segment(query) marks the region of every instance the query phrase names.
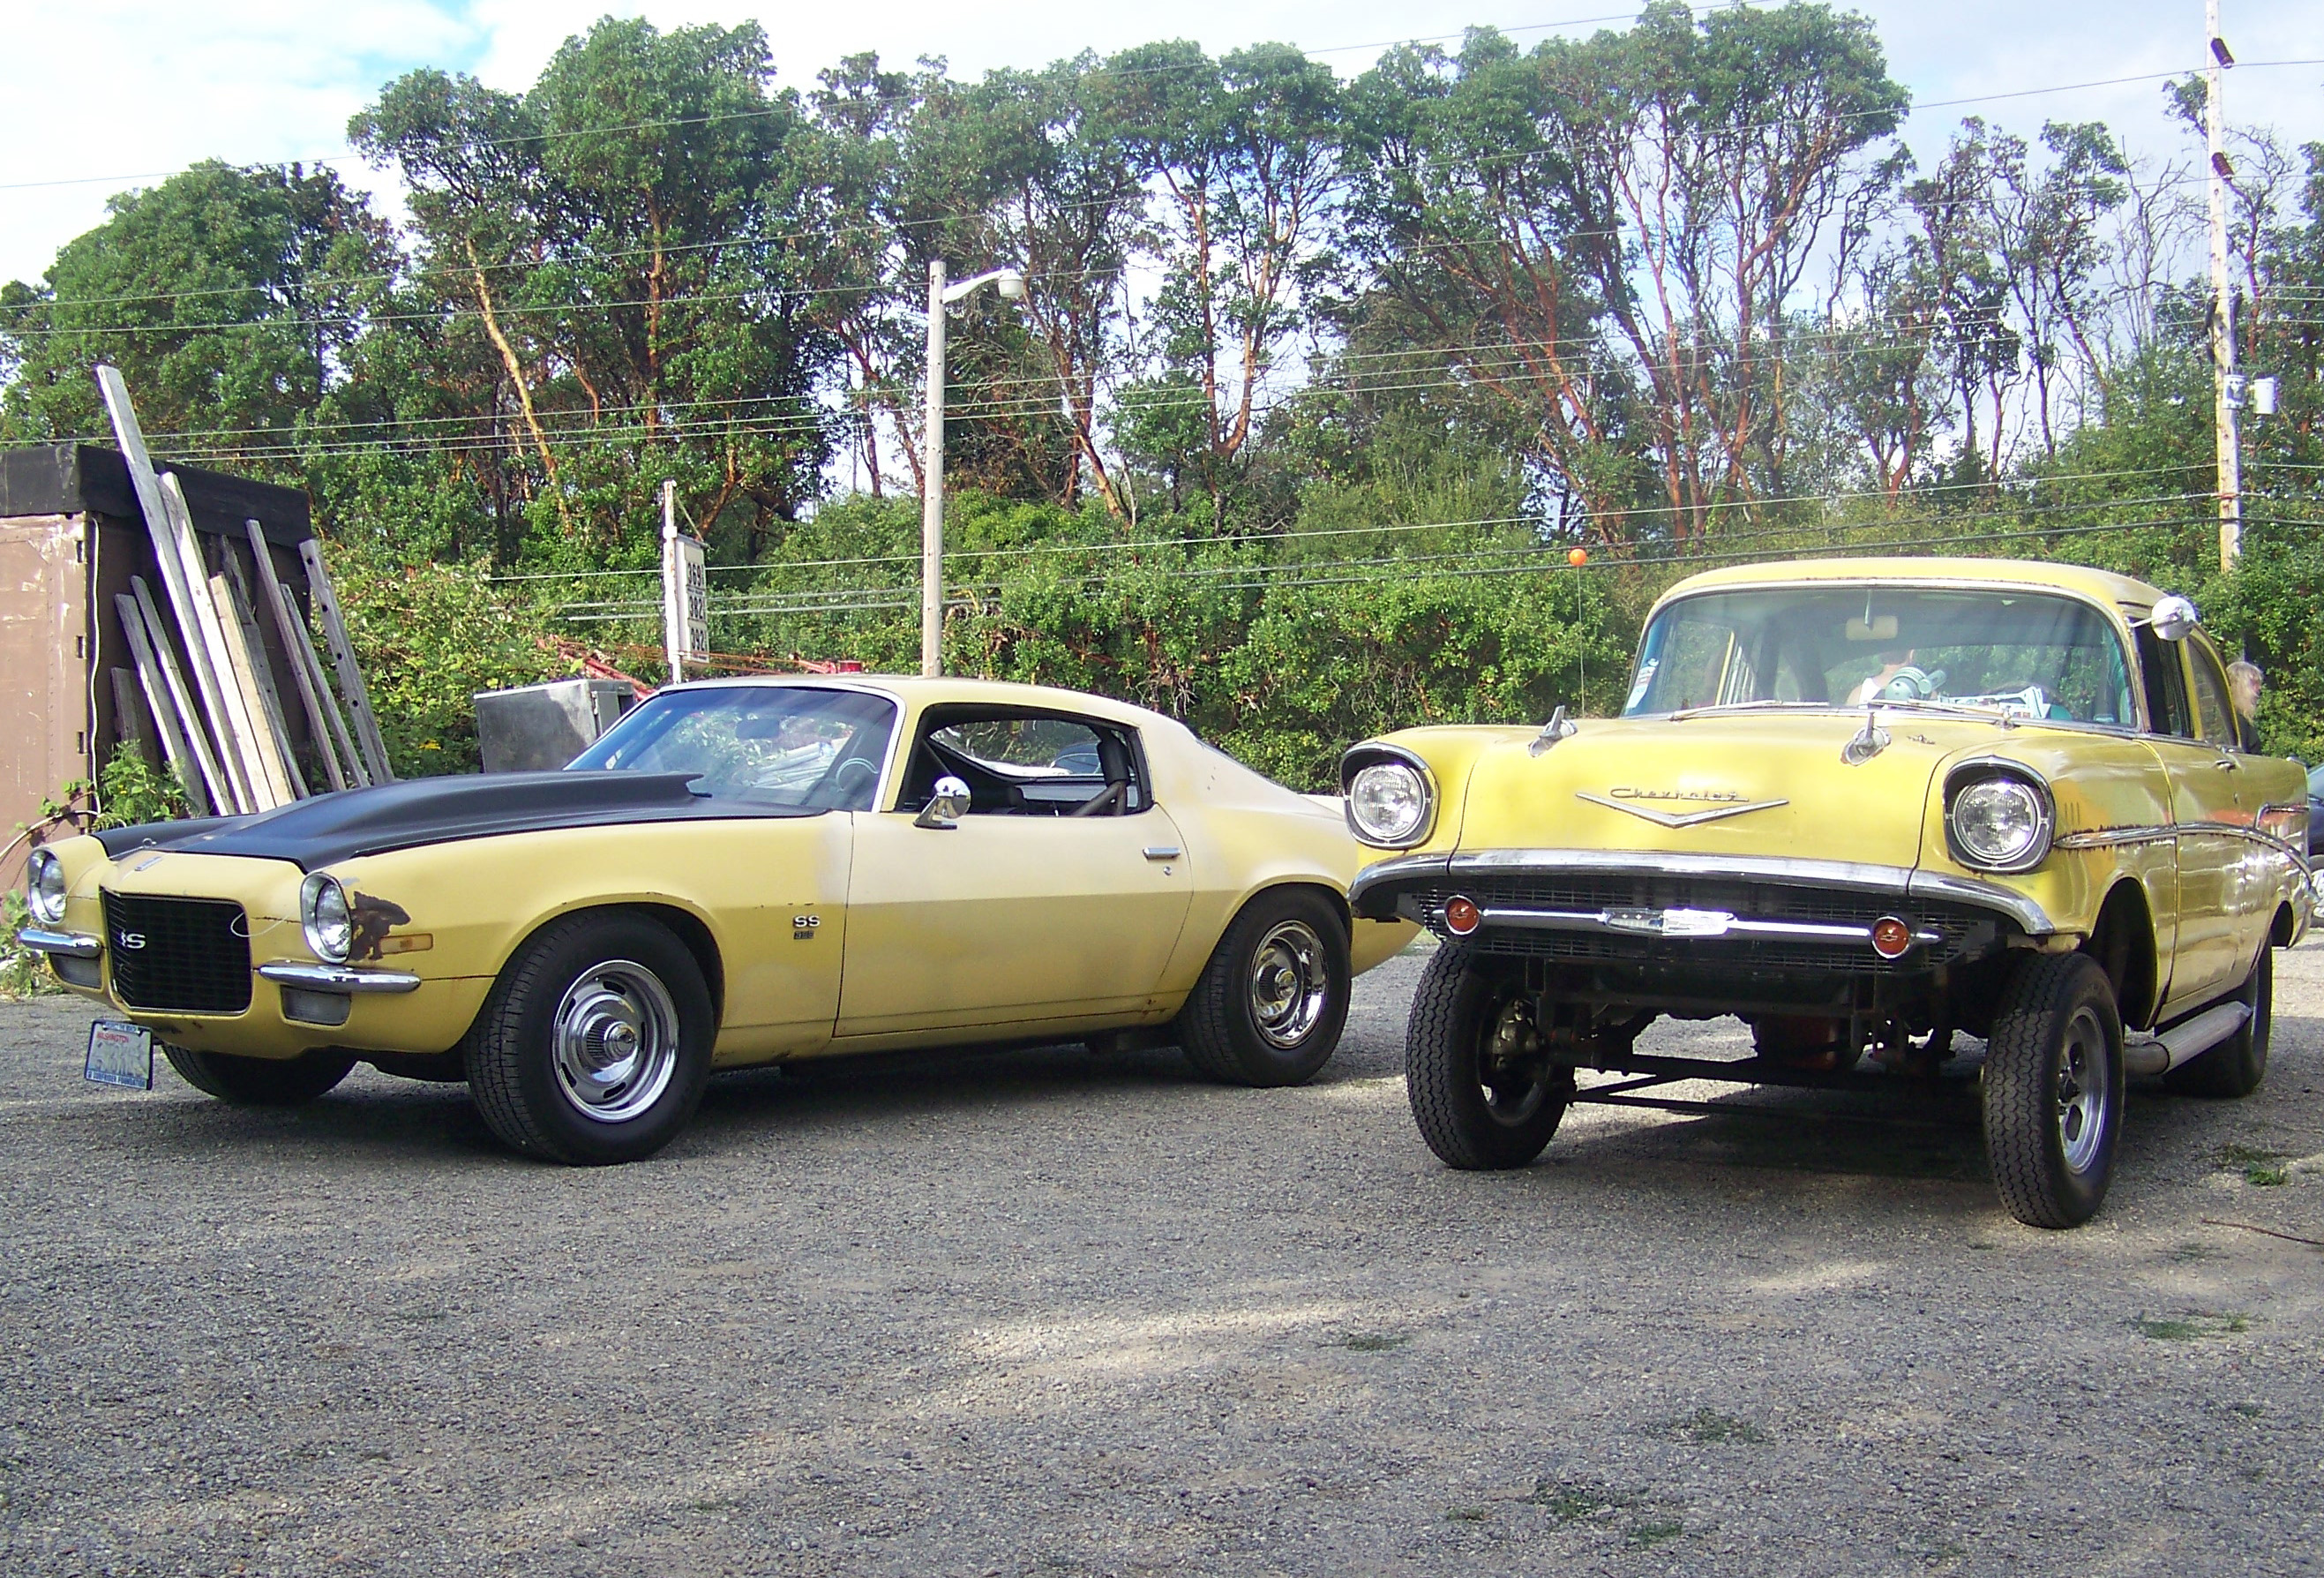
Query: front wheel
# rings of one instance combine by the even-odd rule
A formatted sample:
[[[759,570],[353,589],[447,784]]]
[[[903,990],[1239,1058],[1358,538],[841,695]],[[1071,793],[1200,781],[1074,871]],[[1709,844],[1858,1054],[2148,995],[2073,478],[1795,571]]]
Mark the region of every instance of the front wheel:
[[[292,1106],[309,1103],[334,1088],[346,1077],[355,1060],[353,1055],[327,1049],[311,1049],[290,1059],[270,1059],[192,1050],[165,1044],[163,1050],[170,1064],[187,1083],[214,1098],[244,1106]]]
[[[2110,1181],[2124,1099],[2121,1024],[2111,985],[2098,964],[2081,954],[2041,954],[2028,958],[2009,979],[1994,1014],[1982,1075],[1985,1138],[1994,1180],[2005,1205],[2020,1220],[2036,1227],[2064,1228],[2085,1223],[2099,1210]]]
[[[1349,1008],[1351,973],[1347,929],[1333,903],[1314,892],[1293,889],[1261,892],[1231,922],[1181,1012],[1177,1027],[1182,1048],[1197,1069],[1215,1080],[1254,1086],[1285,1086],[1303,1084],[1319,1072],[1336,1048]]]
[[[1435,951],[1416,990],[1407,1027],[1406,1093],[1419,1131],[1433,1152],[1449,1166],[1466,1171],[1522,1167],[1540,1154],[1561,1121],[1575,1088],[1572,1068],[1547,1061],[1528,1001],[1476,966],[1464,950],[1448,944]]]
[[[2232,1037],[2164,1075],[2165,1087],[2176,1094],[2237,1100],[2255,1093],[2264,1079],[2271,1038],[2273,983],[2272,946],[2264,946],[2236,999],[2251,1011],[2243,1027]]]
[[[688,950],[666,927],[642,915],[613,912],[576,916],[550,925],[528,943],[498,980],[464,1047],[472,1100],[502,1140],[527,1155],[575,1165],[608,1165],[641,1159],[665,1146],[692,1115],[706,1083],[716,1022],[702,971]]]

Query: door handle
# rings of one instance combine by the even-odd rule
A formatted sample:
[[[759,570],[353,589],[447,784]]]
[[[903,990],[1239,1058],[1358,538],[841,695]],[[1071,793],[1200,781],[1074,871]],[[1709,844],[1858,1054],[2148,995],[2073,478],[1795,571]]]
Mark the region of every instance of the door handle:
[[[2216,769],[2224,771],[2232,771],[2239,770],[2239,763],[2233,758],[2224,756],[2215,761],[2213,764]]]
[[[1169,861],[1180,858],[1183,853],[1179,845],[1148,844],[1142,851],[1145,859],[1153,862]]]

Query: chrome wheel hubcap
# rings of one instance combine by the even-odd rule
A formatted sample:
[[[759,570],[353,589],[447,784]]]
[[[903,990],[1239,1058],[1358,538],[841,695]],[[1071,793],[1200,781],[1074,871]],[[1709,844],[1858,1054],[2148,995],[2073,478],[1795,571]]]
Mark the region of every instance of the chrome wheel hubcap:
[[[2094,1011],[2085,1007],[2075,1014],[2059,1045],[2055,1079],[2055,1119],[2065,1166],[2077,1175],[2087,1173],[2097,1161],[2108,1118],[2109,1086],[2108,1053],[2104,1029]]]
[[[1274,1047],[1295,1048],[1309,1036],[1326,1011],[1331,987],[1326,952],[1317,934],[1302,920],[1285,920],[1267,931],[1253,955],[1249,981],[1249,995],[1254,1020],[1262,1037]]]
[[[680,1036],[679,1017],[668,990],[650,969],[623,959],[589,968],[567,989],[557,1009],[552,1031],[552,1066],[560,1093],[578,1113],[597,1122],[616,1123],[632,1120],[651,1108],[668,1088],[676,1070]]]

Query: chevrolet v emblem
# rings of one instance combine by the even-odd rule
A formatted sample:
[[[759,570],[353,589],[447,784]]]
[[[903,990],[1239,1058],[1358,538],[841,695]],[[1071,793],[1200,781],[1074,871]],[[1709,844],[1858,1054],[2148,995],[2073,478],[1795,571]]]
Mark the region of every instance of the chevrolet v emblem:
[[[1781,798],[1760,801],[1720,804],[1711,808],[1683,814],[1669,813],[1652,809],[1633,800],[1613,798],[1577,790],[1578,798],[1635,816],[1667,828],[1683,828],[1748,813],[1787,805],[1789,800]]]

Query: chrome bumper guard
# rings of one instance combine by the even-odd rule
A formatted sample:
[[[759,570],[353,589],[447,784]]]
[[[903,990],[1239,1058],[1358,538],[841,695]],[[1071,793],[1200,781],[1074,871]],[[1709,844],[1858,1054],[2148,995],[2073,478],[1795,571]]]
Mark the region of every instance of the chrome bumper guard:
[[[53,931],[37,927],[24,927],[15,935],[19,946],[32,951],[82,959],[96,959],[102,954],[102,939],[83,934]]]
[[[286,963],[269,963],[257,967],[257,974],[264,979],[295,990],[342,993],[408,993],[421,985],[421,976],[403,972],[357,969],[351,966]]]

